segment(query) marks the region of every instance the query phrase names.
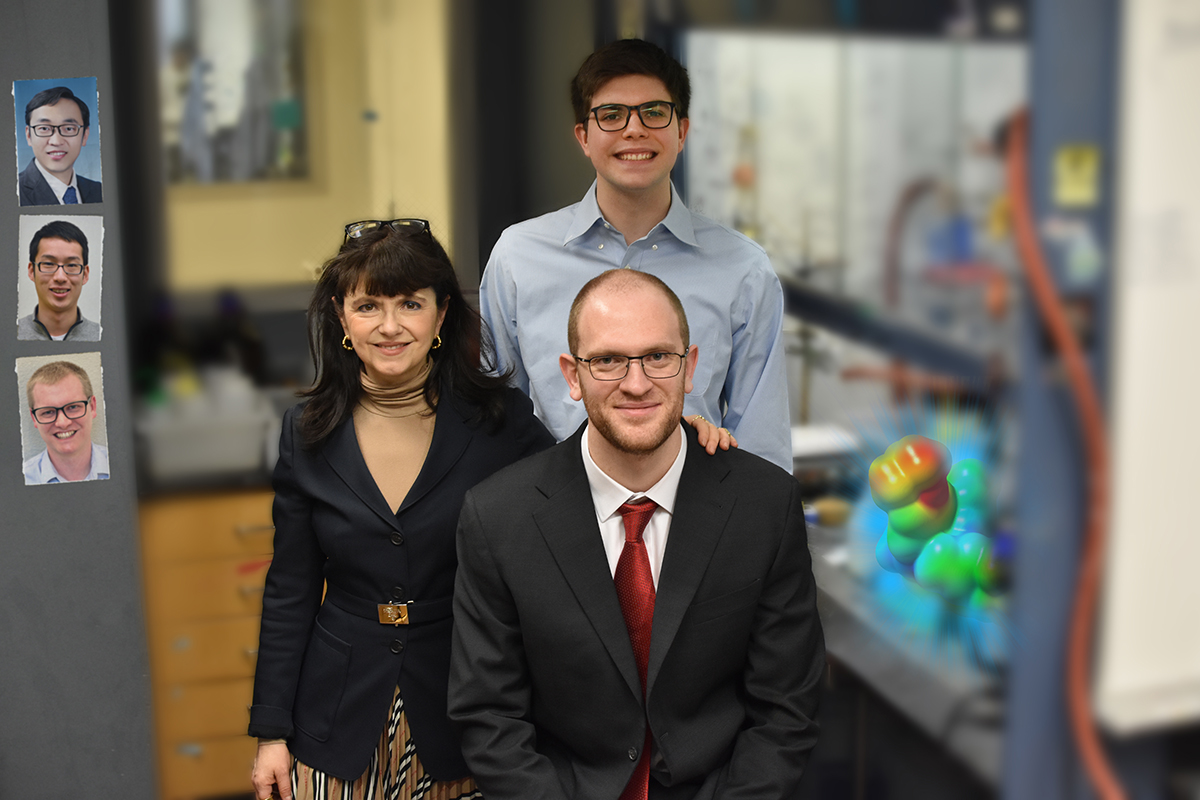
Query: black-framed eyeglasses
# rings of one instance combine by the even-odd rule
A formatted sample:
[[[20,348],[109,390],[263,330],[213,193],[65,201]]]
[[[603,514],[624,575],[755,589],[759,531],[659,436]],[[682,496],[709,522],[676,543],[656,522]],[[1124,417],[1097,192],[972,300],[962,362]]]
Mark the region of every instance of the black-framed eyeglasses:
[[[632,361],[639,361],[645,375],[650,378],[664,379],[677,376],[681,370],[683,362],[688,354],[684,353],[660,352],[650,353],[642,356],[604,355],[585,358],[574,356],[577,362],[586,363],[593,378],[603,381],[622,380],[628,373]]]
[[[643,126],[650,129],[661,129],[669,126],[674,116],[675,103],[666,101],[652,101],[635,106],[620,104],[604,104],[591,109],[590,113],[595,117],[598,126],[602,131],[613,132],[624,130],[627,126],[633,112],[636,112]]]
[[[77,276],[81,275],[86,265],[79,263],[70,263],[60,264],[53,262],[37,262],[36,267],[39,273],[47,275],[53,275],[61,268],[67,276]]]
[[[423,219],[409,218],[400,218],[391,220],[366,220],[350,223],[345,226],[344,243],[352,238],[357,238],[370,231],[382,227],[388,227],[397,231],[409,231],[415,233],[430,232],[429,222]]]
[[[59,125],[41,124],[30,126],[34,135],[40,138],[48,138],[56,131],[62,136],[68,138],[73,138],[79,135],[84,126],[72,123]]]
[[[45,406],[32,409],[32,415],[37,422],[44,424],[51,424],[56,421],[60,412],[68,419],[77,419],[82,417],[86,414],[91,398],[86,400],[73,402],[60,407]]]

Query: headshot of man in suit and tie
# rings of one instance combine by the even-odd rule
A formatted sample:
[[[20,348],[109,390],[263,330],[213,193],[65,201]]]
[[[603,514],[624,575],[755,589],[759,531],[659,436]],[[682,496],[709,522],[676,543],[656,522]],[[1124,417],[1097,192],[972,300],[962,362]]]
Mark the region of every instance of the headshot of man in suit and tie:
[[[36,304],[28,315],[17,318],[18,340],[100,341],[102,328],[98,322],[84,317],[79,305],[81,293],[90,276],[88,238],[78,225],[66,220],[52,220],[40,227],[32,236],[28,249],[29,258],[26,275],[36,290]],[[77,217],[78,221],[99,224],[99,217]]]
[[[108,451],[106,447],[93,441],[93,430],[98,414],[98,403],[91,379],[86,369],[73,361],[59,360],[41,364],[29,375],[25,386],[29,418],[46,448],[24,461],[23,469],[26,485],[35,485],[94,480],[106,480],[110,477]],[[28,359],[18,359],[18,375],[22,372],[20,364]],[[98,358],[98,354],[79,354],[85,356]]]
[[[89,139],[90,129],[90,110],[87,103],[66,86],[56,86],[38,92],[25,105],[25,141],[34,155],[19,175],[19,197],[21,206],[91,203],[102,202],[102,184],[78,174],[74,166]]]
[[[465,759],[488,800],[547,798],[751,798],[792,799],[818,734],[816,716],[825,658],[798,481],[780,467],[740,449],[704,454],[691,428],[680,424],[681,408],[703,354],[692,344],[680,299],[657,277],[633,270],[610,270],[586,283],[569,311],[568,345],[559,362],[572,399],[585,405],[587,420],[569,439],[494,475],[468,492],[460,519],[448,712],[462,734]]]

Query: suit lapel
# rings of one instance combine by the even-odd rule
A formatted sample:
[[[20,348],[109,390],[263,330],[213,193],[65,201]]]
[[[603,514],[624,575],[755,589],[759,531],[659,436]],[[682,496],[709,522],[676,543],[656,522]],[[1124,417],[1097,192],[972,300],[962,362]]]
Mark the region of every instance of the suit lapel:
[[[37,205],[58,205],[59,201],[47,182],[35,165],[35,160],[31,160],[21,175],[21,181],[29,188],[30,204]]]
[[[533,518],[550,551],[594,630],[633,693],[641,697],[641,687],[628,633],[621,610],[596,519],[590,488],[583,465],[580,447],[582,428],[556,449],[537,488],[546,496],[546,502],[534,512]]]
[[[413,485],[403,500],[397,515],[403,512],[418,501],[439,483],[462,456],[474,435],[467,425],[460,412],[448,400],[439,402],[432,441],[425,461]]]
[[[713,553],[732,511],[735,497],[720,483],[729,470],[718,463],[723,460],[703,452],[696,442],[690,428],[685,427],[688,450],[676,497],[674,512],[656,594],[648,668],[647,696],[653,687],[656,678],[681,622],[709,566]]]
[[[418,475],[397,512],[392,512],[366,465],[357,441],[352,416],[331,434],[323,453],[330,466],[362,502],[394,528],[399,529],[398,516],[436,486],[463,455],[473,436],[461,414],[450,402],[439,403],[434,431],[429,451]]]
[[[369,508],[395,529],[399,530],[397,516],[392,512],[367,467],[357,442],[352,415],[344,421],[331,433],[327,442],[322,449],[322,453],[328,464],[354,494]]]

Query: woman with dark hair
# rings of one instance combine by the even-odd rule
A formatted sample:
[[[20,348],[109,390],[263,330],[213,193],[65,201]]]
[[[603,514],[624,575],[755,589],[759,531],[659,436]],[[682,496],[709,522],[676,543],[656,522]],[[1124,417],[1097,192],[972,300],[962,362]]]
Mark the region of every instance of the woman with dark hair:
[[[309,308],[310,344],[318,376],[305,401],[286,413],[274,479],[275,555],[267,577],[249,734],[260,738],[253,775],[256,797],[339,798],[376,797],[437,800],[478,797],[446,714],[456,524],[465,491],[498,469],[555,443],[522,393],[482,370],[480,316],[464,300],[449,258],[422,220],[393,220],[349,224],[341,251],[325,264]]]

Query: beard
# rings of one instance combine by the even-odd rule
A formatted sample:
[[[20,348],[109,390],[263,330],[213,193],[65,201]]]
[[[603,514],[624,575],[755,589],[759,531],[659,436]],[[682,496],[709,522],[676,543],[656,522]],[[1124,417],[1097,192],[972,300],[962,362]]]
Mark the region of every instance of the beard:
[[[635,456],[643,456],[652,453],[665,444],[680,425],[684,403],[682,393],[669,392],[655,418],[644,420],[642,424],[635,425],[619,420],[616,411],[608,407],[604,402],[612,397],[602,399],[591,397],[585,392],[583,399],[590,423],[601,436],[618,451]]]

